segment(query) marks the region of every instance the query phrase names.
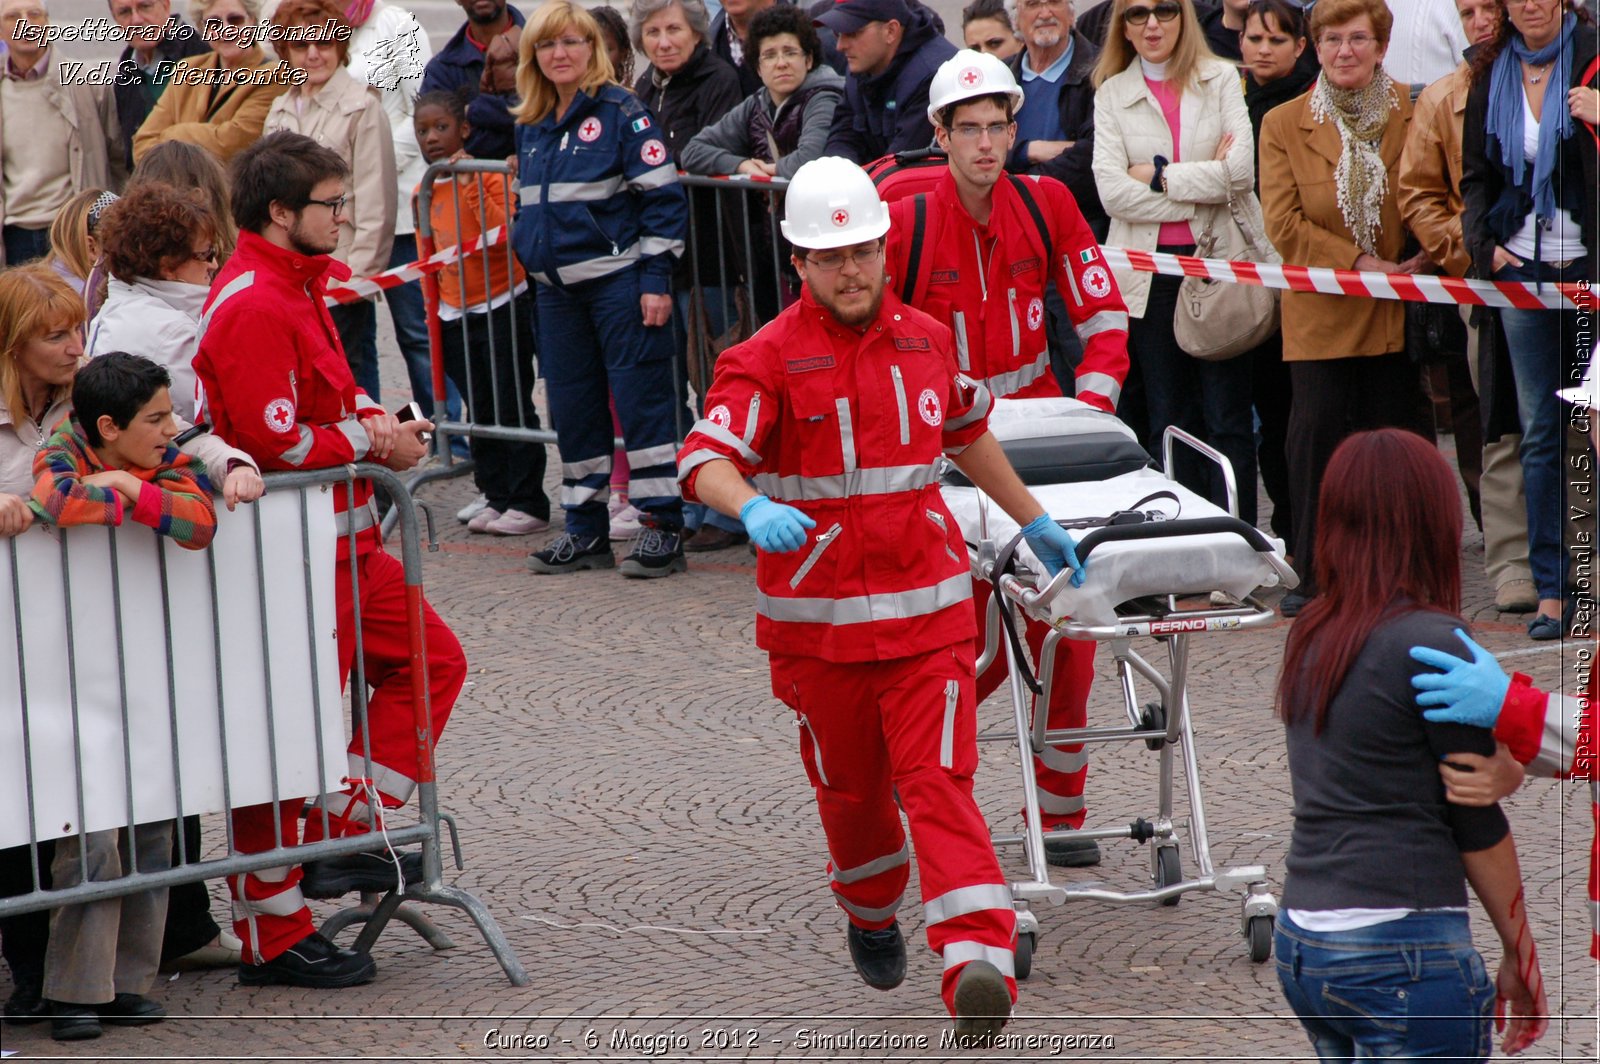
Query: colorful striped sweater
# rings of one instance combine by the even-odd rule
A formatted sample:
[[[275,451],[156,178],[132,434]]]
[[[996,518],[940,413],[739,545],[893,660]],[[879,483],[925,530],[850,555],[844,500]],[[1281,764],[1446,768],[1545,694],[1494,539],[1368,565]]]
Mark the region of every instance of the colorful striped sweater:
[[[75,416],[68,415],[58,425],[34,461],[35,484],[29,506],[38,518],[53,525],[121,525],[124,514],[123,498],[113,489],[83,484],[84,478],[108,469],[88,443]],[[218,525],[210,485],[203,464],[169,445],[162,466],[153,469],[131,468],[125,470],[143,483],[137,502],[129,512],[133,520],[148,526],[190,550],[204,550],[210,543]]]

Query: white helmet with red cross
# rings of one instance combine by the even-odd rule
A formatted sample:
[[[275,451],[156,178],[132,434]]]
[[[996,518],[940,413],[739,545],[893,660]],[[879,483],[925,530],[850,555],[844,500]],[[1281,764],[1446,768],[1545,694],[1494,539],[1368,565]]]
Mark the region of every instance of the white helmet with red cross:
[[[872,180],[861,167],[842,157],[824,156],[804,164],[792,177],[785,195],[785,216],[780,226],[784,238],[797,247],[818,250],[850,246],[883,237],[890,225],[888,208],[880,199]]]
[[[937,126],[940,113],[953,104],[966,100],[998,94],[1010,95],[1014,101],[1014,109],[1023,103],[1023,93],[1007,64],[995,56],[969,49],[962,49],[939,67],[929,85],[928,120]]]

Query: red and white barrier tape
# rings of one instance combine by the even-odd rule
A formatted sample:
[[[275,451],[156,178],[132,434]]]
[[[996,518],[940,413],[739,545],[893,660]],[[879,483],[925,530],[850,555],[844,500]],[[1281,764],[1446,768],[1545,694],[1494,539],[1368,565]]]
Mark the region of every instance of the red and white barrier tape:
[[[1538,289],[1527,283],[1470,280],[1445,276],[1387,274],[1379,272],[1228,261],[1105,246],[1101,249],[1109,266],[1166,275],[1204,277],[1223,282],[1247,284],[1303,292],[1419,302],[1518,309],[1594,309],[1596,296],[1591,284],[1546,284]]]
[[[419,279],[425,275],[455,264],[459,259],[502,244],[510,237],[507,227],[497,226],[469,242],[441,249],[425,259],[392,268],[371,277],[352,280],[326,294],[325,301],[328,306],[350,303]]]

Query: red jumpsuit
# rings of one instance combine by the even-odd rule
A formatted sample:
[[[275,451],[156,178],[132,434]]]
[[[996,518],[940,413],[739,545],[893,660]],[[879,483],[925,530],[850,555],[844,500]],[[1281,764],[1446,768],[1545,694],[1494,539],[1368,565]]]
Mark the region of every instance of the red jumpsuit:
[[[1013,999],[1014,908],[971,788],[977,757],[969,578],[965,547],[937,486],[935,464],[941,454],[955,454],[986,432],[990,396],[983,387],[957,374],[947,329],[886,293],[879,316],[863,333],[842,325],[805,292],[752,339],[721,354],[705,409],[678,455],[685,497],[693,500],[697,472],[708,460],[727,459],[765,495],[802,510],[817,522],[801,551],[758,555],[757,645],[769,652],[773,693],[795,712],[802,760],[815,792],[829,849],[828,876],[836,900],[857,927],[879,930],[893,921],[909,876],[909,852],[894,796],[906,813],[918,858],[929,945],[944,958],[943,998],[952,1011],[956,978],[967,961],[986,959],[1004,974]]]
[[[1586,780],[1590,783],[1596,834],[1592,843],[1588,893],[1591,922],[1591,956],[1600,959],[1600,775],[1596,771],[1597,745],[1593,702],[1600,693],[1600,674],[1591,669],[1589,682],[1582,697],[1544,692],[1532,686],[1529,676],[1514,673],[1494,733],[1530,771],[1537,776]]]
[[[325,276],[348,277],[348,268],[326,256],[306,256],[278,247],[252,232],[243,232],[234,254],[215,280],[203,312],[196,368],[207,418],[220,438],[252,455],[264,472],[337,467],[364,459],[370,443],[357,415],[382,410],[356,387],[323,299]],[[367,708],[374,784],[385,807],[399,807],[410,796],[419,773],[411,685],[411,662],[403,566],[382,548],[370,483],[357,479],[353,492],[334,486],[335,523],[340,533],[335,586],[339,667],[347,681],[356,650],[350,566],[359,574],[362,661],[370,694]],[[287,865],[228,878],[246,963],[269,961],[314,930],[299,887],[301,868]],[[427,603],[423,605],[433,738],[437,741],[466,675],[466,664],[459,642]],[[235,846],[245,854],[274,848],[276,822],[285,845],[296,845],[302,798],[233,810]],[[330,811],[348,822],[333,824],[333,834],[363,830],[372,817],[361,792],[356,791]],[[366,777],[359,724],[348,749],[350,779]],[[306,840],[323,837],[323,819],[316,815],[307,821]],[[353,518],[357,532],[354,559],[345,533]]]
[[[1050,231],[1053,262],[1047,264],[1040,228],[1008,178],[994,185],[989,223],[980,226],[962,205],[948,167],[934,190],[925,195],[924,232],[911,303],[952,327],[960,369],[983,381],[997,399],[1060,396],[1061,388],[1051,369],[1045,329],[1047,284],[1053,280],[1084,343],[1084,357],[1076,371],[1077,399],[1112,413],[1128,370],[1126,309],[1093,235],[1066,186],[1052,178],[1024,178]],[[1084,825],[1087,756],[1081,743],[1049,748],[1035,758],[1037,790],[1045,829],[1078,829]],[[1048,726],[1053,729],[1083,727],[1087,722],[1087,698],[1093,678],[1094,643],[1063,639],[1057,646]],[[915,202],[907,197],[892,203],[886,267],[899,291],[908,267],[915,224]],[[977,680],[980,702],[1007,680],[1006,658],[1002,653]],[[1036,662],[1048,627],[1030,619],[1025,633]],[[988,584],[974,580],[974,600],[980,631],[991,592]]]

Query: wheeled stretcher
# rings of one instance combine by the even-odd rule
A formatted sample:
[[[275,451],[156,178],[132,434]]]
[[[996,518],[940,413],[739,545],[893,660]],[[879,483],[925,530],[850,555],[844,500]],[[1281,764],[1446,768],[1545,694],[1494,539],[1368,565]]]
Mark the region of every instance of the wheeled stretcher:
[[[1049,514],[1075,531],[1086,582],[1075,589],[1066,571],[1048,582],[1013,521],[954,470],[946,471],[942,492],[967,541],[973,576],[994,586],[983,633],[979,672],[1003,653],[1008,663],[1013,726],[979,734],[980,741],[1016,743],[1020,754],[1025,824],[1021,835],[994,835],[995,846],[1023,846],[1030,878],[1010,884],[1018,915],[1017,978],[1028,975],[1040,927],[1033,903],[1063,904],[1068,898],[1173,904],[1189,890],[1241,891],[1240,930],[1256,963],[1269,958],[1277,906],[1262,865],[1213,868],[1191,721],[1187,676],[1193,637],[1272,624],[1275,614],[1255,597],[1260,588],[1295,588],[1299,579],[1283,558],[1282,544],[1238,519],[1232,468],[1222,455],[1181,430],[1169,429],[1164,443],[1164,467],[1172,470],[1176,447],[1188,447],[1217,463],[1229,491],[1226,511],[1156,470],[1125,424],[1073,399],[998,400],[989,424],[1019,473]],[[1093,839],[1131,838],[1151,848],[1152,888],[1121,893],[1096,884],[1062,885],[1050,882],[1032,755],[1049,745],[1142,742],[1159,756],[1158,794],[1154,818],[1060,834]],[[1107,643],[1114,658],[1127,718],[1127,725],[1050,730],[1046,720],[1056,647],[1063,638]],[[1175,754],[1181,748],[1189,811],[1186,831],[1197,873],[1185,879],[1173,809]],[[1024,616],[1050,623],[1038,662],[1030,662],[1021,635]],[[1134,647],[1165,644],[1165,674]],[[1157,697],[1141,706],[1135,681],[1147,683]],[[1179,606],[1178,599],[1199,596],[1204,604]],[[1029,689],[1039,693],[1035,714]]]

